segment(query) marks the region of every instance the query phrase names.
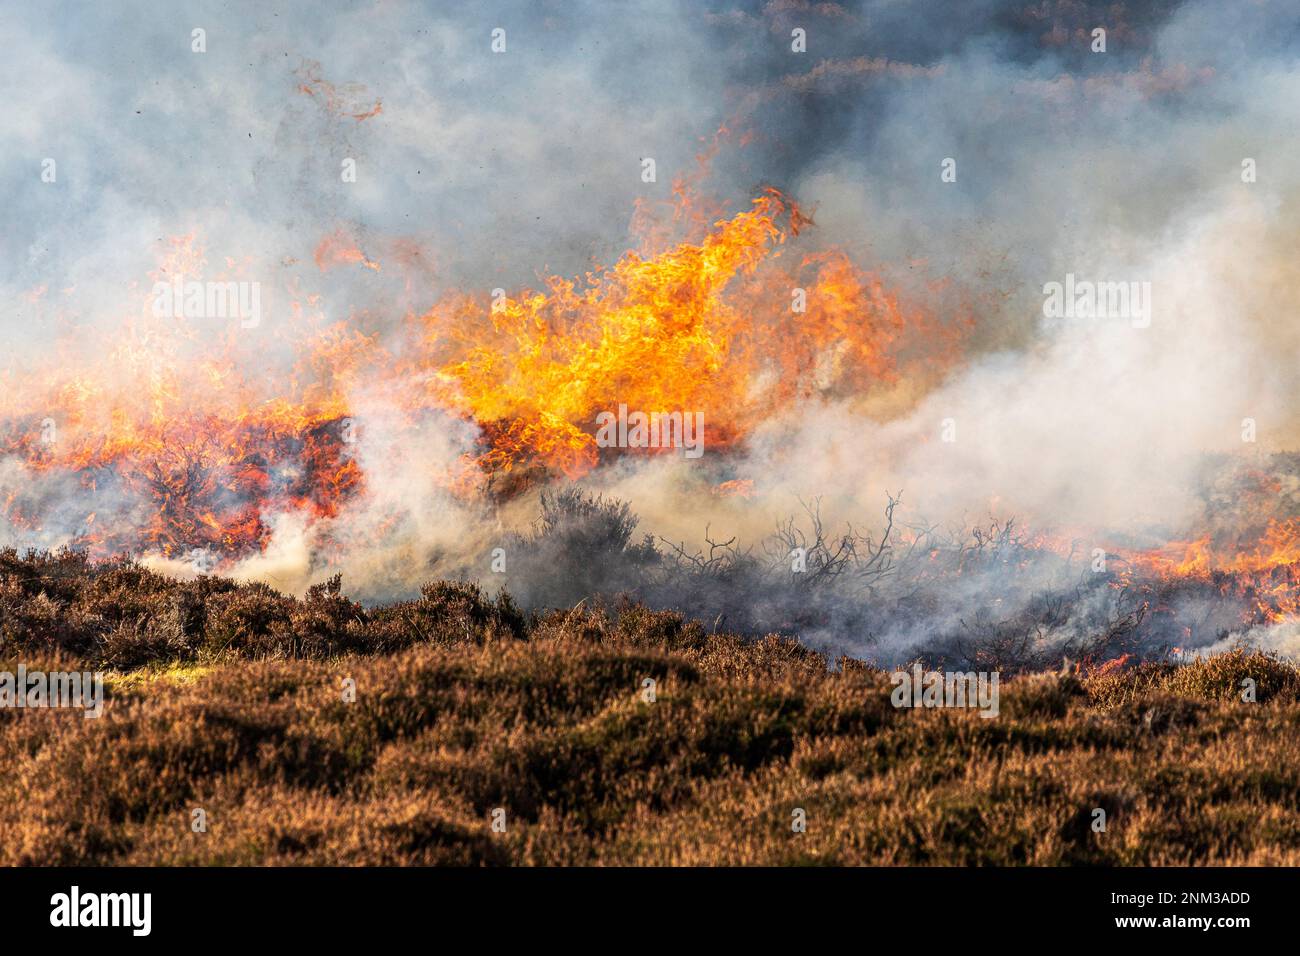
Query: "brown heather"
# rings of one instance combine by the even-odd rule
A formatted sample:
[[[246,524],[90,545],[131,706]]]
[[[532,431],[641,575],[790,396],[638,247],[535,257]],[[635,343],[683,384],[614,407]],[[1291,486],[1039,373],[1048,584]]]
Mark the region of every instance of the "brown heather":
[[[23,558],[0,552],[0,666],[110,669],[106,714],[96,721],[63,710],[0,710],[0,862],[8,864],[930,864],[1300,864],[1300,672],[1288,663],[1244,651],[1181,666],[1145,664],[1090,678],[1041,673],[1003,680],[1000,717],[982,720],[974,710],[895,710],[886,673],[854,661],[831,662],[788,639],[749,642],[634,605],[529,617],[468,585],[430,584],[420,599],[368,610],[342,597],[337,580],[296,601],[265,587],[210,578],[179,584],[127,563],[93,567],[73,554]],[[498,806],[507,812],[507,833],[492,833],[489,814]],[[191,809],[207,811],[208,833],[191,832]],[[1257,703],[1239,700],[1244,677],[1257,681]],[[356,703],[344,703],[340,687],[347,676],[357,681]],[[791,833],[793,809],[807,812],[807,833]],[[1108,812],[1106,833],[1090,829],[1096,807]],[[656,680],[656,702],[641,700],[641,681]]]

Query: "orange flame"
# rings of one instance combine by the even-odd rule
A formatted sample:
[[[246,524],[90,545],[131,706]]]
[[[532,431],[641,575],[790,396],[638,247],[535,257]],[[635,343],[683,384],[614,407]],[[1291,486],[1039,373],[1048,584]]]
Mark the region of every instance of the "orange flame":
[[[557,277],[548,278],[545,291],[527,291],[487,309],[469,297],[453,297],[423,316],[425,338],[435,369],[429,380],[430,399],[488,428],[491,445],[484,462],[493,470],[534,463],[580,477],[601,459],[594,436],[596,415],[622,404],[647,412],[702,413],[710,448],[727,448],[744,439],[760,422],[797,401],[831,393],[861,395],[898,377],[897,344],[930,324],[922,314],[906,315],[895,297],[838,251],[811,253],[792,261],[783,256],[789,240],[811,221],[784,194],[769,188],[746,211],[715,223],[699,242],[684,242],[649,257],[630,251],[610,269],[590,272],[581,283]]]
[[[5,496],[3,512],[13,525],[37,530],[46,522],[43,479],[75,482],[88,502],[75,542],[98,552],[154,550],[170,555],[201,547],[230,557],[266,546],[271,515],[292,511],[313,520],[333,518],[365,485],[365,476],[340,435],[355,387],[382,385],[414,424],[431,411],[459,416],[481,430],[480,446],[459,471],[432,477],[460,493],[510,493],[501,475],[524,481],[536,471],[580,476],[617,451],[597,449],[595,416],[623,404],[647,412],[703,413],[709,448],[732,448],[778,409],[821,396],[857,396],[897,380],[902,343],[926,334],[953,358],[952,338],[921,312],[906,314],[896,297],[836,249],[788,255],[789,243],[813,220],[776,189],[765,190],[746,211],[710,223],[689,182],[678,182],[672,222],[692,235],[673,245],[643,205],[637,211],[644,242],[609,268],[597,268],[579,280],[547,277],[542,291],[524,291],[491,304],[465,294],[448,295],[411,324],[412,339],[396,361],[374,335],[322,319],[315,296],[293,292],[289,321],[251,337],[228,327],[220,349],[211,349],[212,328],[152,314],[147,303],[105,342],[64,341],[42,366],[10,370],[0,408],[0,450],[23,461],[33,481]],[[231,260],[215,271],[193,235],[175,238],[151,280],[239,278],[242,265]],[[321,240],[314,255],[321,269],[352,262],[377,271],[379,266],[340,231]],[[294,355],[288,370],[272,377],[249,374],[269,345]],[[125,510],[106,508],[97,497],[117,495],[135,502]],[[45,441],[45,424],[57,428],[58,441]]]

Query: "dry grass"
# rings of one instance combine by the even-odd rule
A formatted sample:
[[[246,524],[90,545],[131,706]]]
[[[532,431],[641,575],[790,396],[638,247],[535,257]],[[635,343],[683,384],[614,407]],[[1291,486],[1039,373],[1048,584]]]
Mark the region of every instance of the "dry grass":
[[[614,612],[577,610],[528,622],[509,605],[460,586],[432,585],[419,601],[365,612],[328,587],[302,602],[227,582],[160,583],[137,569],[120,568],[89,582],[70,574],[49,592],[24,593],[22,580],[2,578],[4,662],[116,665],[104,717],[91,721],[71,711],[0,711],[0,863],[21,864],[1300,864],[1300,673],[1290,664],[1243,652],[1178,667],[1149,664],[1096,677],[1027,676],[1003,682],[1001,717],[982,720],[974,710],[899,711],[890,706],[888,675],[851,661],[838,668],[790,640],[748,642],[633,605]],[[1243,677],[1257,681],[1257,703],[1239,700]],[[191,831],[192,809],[207,811],[208,832]],[[1107,810],[1107,832],[1092,832],[1092,810]],[[790,830],[795,807],[807,811],[807,832]],[[506,833],[492,832],[490,813],[505,808]],[[343,701],[343,678],[356,680],[357,701]],[[656,680],[656,701],[640,697],[644,678]],[[123,650],[122,627],[142,636]]]

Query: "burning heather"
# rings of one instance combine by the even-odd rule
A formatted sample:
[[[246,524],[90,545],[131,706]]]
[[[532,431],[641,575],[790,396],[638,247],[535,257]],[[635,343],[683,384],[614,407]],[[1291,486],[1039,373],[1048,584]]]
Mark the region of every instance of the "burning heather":
[[[837,37],[797,74],[764,58],[722,82],[655,73],[684,100],[667,125],[691,131],[683,145],[645,117],[556,164],[549,132],[620,114],[638,84],[589,72],[574,81],[585,112],[558,96],[535,114],[485,109],[434,148],[418,117],[427,107],[455,126],[428,73],[399,75],[383,55],[300,55],[247,96],[262,108],[255,122],[226,106],[213,124],[255,151],[241,189],[228,189],[204,166],[193,209],[134,194],[121,210],[77,192],[77,212],[96,226],[5,274],[12,345],[0,370],[0,543],[17,551],[71,549],[98,561],[129,557],[174,578],[219,574],[300,595],[341,573],[347,592],[368,605],[413,597],[432,578],[471,581],[534,610],[633,599],[745,635],[788,634],[815,648],[890,665],[917,659],[1010,669],[1190,656],[1249,644],[1290,655],[1300,651],[1300,425],[1295,404],[1300,339],[1289,321],[1298,181],[1270,114],[1294,86],[1294,67],[1272,49],[1266,11],[1245,26],[1261,54],[1249,68],[1200,40],[1224,14],[1203,3],[1123,17],[1099,50],[1071,4],[1007,10],[1005,60],[900,25],[881,59],[854,57]],[[771,3],[762,15],[707,13],[685,32],[704,45],[758,24],[798,58],[802,20],[832,17],[831,9]],[[91,157],[84,153],[40,164],[45,197],[81,188]],[[511,152],[486,181],[469,156],[491,151],[505,129]],[[111,177],[128,178],[130,151],[109,136],[103,146]],[[969,117],[942,111],[957,90],[987,98]],[[300,150],[280,187],[264,182],[282,150]],[[58,216],[44,205],[24,210],[38,233]],[[609,11],[579,29],[619,31]],[[1163,143],[1192,158],[1175,175]],[[379,36],[397,15],[373,11]],[[513,94],[543,77],[530,66]],[[187,181],[173,172],[157,195]]]

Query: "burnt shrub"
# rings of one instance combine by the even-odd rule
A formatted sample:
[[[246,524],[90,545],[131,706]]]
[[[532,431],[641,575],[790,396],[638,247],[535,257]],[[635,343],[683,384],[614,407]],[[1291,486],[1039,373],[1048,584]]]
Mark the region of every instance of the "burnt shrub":
[[[571,607],[581,601],[599,597],[611,597],[643,587],[661,559],[649,535],[640,543],[631,542],[638,521],[626,502],[611,500],[570,487],[557,492],[542,492],[540,518],[531,534],[510,536],[505,549],[509,558],[505,586],[528,608]]]

